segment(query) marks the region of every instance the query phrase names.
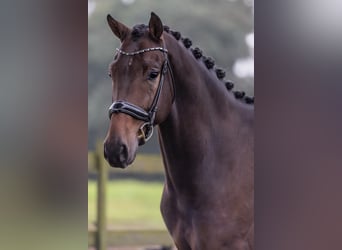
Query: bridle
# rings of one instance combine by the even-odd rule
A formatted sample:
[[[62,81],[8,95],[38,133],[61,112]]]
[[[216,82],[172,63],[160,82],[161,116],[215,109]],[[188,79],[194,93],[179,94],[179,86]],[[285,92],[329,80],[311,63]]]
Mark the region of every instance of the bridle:
[[[148,48],[132,52],[126,52],[120,49],[115,49],[121,54],[127,56],[133,56],[144,53],[152,51],[160,51],[164,53],[165,59],[161,69],[161,73],[159,82],[157,90],[151,105],[148,111],[136,105],[126,101],[121,100],[113,102],[109,108],[109,118],[110,120],[113,113],[123,113],[131,116],[136,119],[144,122],[142,126],[139,129],[138,136],[139,146],[144,144],[152,137],[153,133],[153,128],[157,110],[158,110],[158,104],[163,86],[166,73],[169,71],[171,77],[173,92],[173,96],[172,103],[174,102],[175,96],[175,90],[173,73],[168,61],[168,56],[167,58],[168,50],[161,47],[154,47],[152,48]]]

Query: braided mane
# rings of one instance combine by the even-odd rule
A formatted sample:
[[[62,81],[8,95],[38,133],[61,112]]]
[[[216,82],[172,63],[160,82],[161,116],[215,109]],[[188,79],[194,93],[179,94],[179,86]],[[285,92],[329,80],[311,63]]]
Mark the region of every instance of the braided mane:
[[[248,104],[254,104],[254,97],[247,96],[244,91],[233,91],[234,85],[232,81],[224,79],[227,73],[223,69],[219,67],[215,67],[215,61],[212,57],[203,55],[203,51],[198,47],[192,48],[192,41],[188,38],[183,38],[180,32],[171,30],[168,26],[164,26],[164,31],[170,34],[177,40],[181,40],[186,49],[190,49],[193,55],[197,60],[201,59],[207,68],[209,70],[214,69],[217,77],[217,78],[225,84],[226,89],[234,94],[235,98],[243,101]],[[135,40],[142,36],[147,26],[143,24],[140,24],[133,27],[132,34],[133,40]]]
[[[215,62],[213,58],[208,56],[208,57],[203,55],[203,52],[199,47],[191,48],[192,44],[192,41],[188,38],[184,38],[182,37],[180,32],[171,30],[168,26],[164,26],[164,31],[171,34],[176,40],[181,40],[186,48],[191,50],[192,53],[194,57],[198,60],[202,59],[208,70],[214,69],[216,74],[217,78],[225,84],[226,88],[228,91],[232,91],[236,99],[239,99],[244,101],[245,103],[250,104],[254,104],[254,97],[247,96],[244,91],[233,91],[234,86],[233,82],[229,80],[225,80],[226,73],[223,68],[215,67]]]

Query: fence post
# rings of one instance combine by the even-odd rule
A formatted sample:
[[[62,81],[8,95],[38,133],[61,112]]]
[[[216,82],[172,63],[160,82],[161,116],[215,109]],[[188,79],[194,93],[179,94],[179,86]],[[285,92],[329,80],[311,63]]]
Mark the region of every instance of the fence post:
[[[106,237],[107,232],[106,219],[106,191],[108,175],[108,171],[107,167],[104,163],[103,152],[103,143],[97,143],[95,155],[96,165],[98,173],[97,188],[97,223],[96,246],[96,250],[106,250],[107,246],[106,245],[107,242]]]

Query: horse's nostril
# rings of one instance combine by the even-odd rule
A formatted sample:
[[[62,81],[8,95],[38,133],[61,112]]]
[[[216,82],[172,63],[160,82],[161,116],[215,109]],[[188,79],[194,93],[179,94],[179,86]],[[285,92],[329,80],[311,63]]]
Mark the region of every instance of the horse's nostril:
[[[107,148],[106,144],[104,144],[103,152],[104,154],[104,158],[107,159],[108,159]]]
[[[119,157],[119,158],[121,162],[125,162],[127,160],[128,154],[127,146],[123,144],[120,146]]]

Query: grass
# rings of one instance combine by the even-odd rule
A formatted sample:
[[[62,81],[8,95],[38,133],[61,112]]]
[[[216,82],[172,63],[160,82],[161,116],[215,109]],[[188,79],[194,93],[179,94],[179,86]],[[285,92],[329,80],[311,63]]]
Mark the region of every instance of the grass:
[[[109,181],[107,188],[107,211],[108,225],[111,226],[121,228],[150,228],[163,229],[165,228],[159,208],[163,184],[159,182],[145,182],[133,180],[116,180],[114,181]],[[96,220],[96,181],[88,181],[88,224],[94,223]]]

